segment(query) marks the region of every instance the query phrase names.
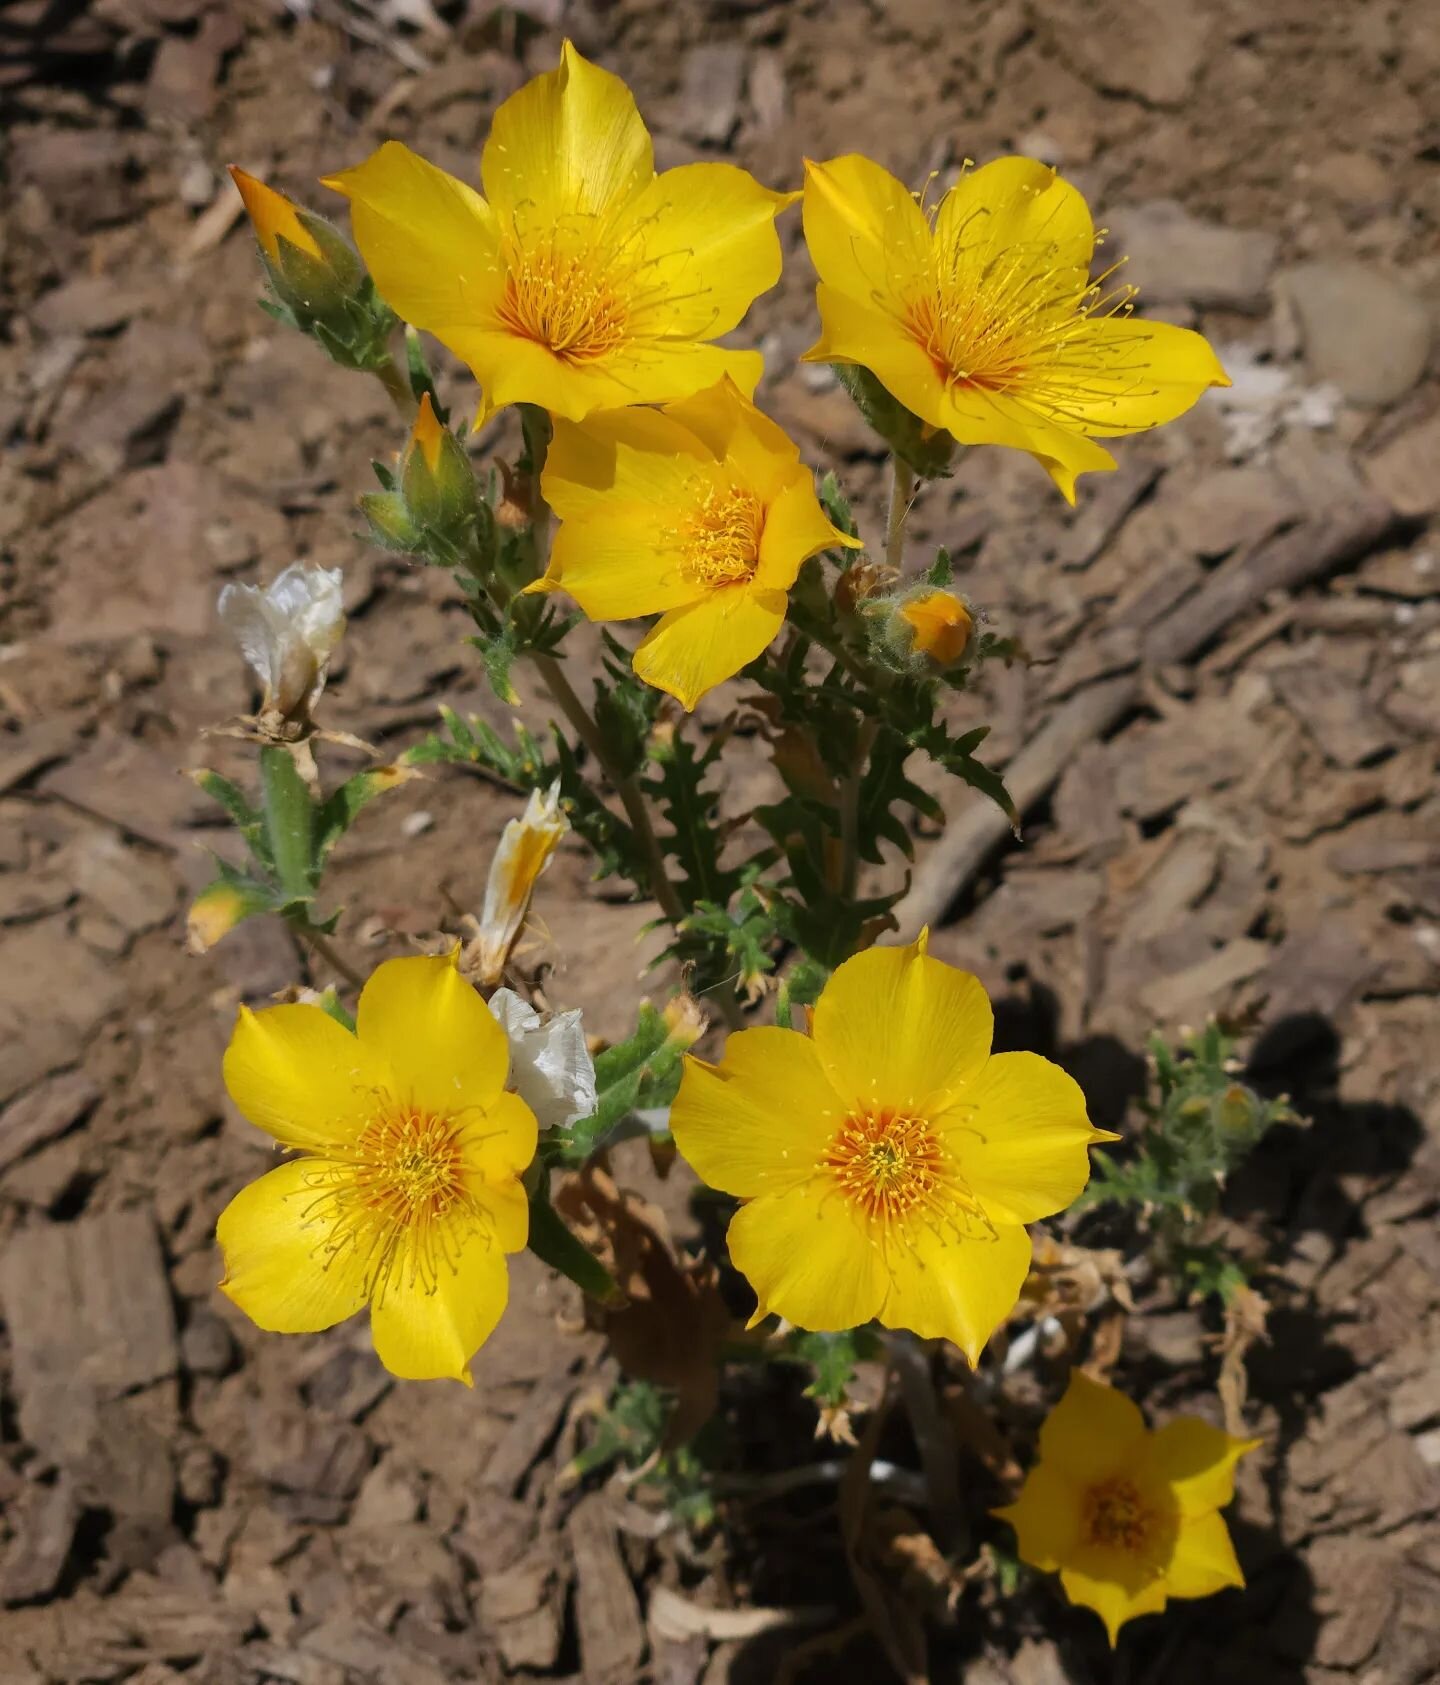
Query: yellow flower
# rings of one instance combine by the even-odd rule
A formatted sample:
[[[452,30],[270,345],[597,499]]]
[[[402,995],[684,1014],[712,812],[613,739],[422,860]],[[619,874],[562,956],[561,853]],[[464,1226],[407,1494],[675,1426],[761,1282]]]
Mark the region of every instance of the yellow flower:
[[[709,343],[738,325],[752,301],[781,275],[781,253],[773,218],[799,194],[772,193],[735,165],[698,162],[656,175],[650,136],[623,81],[589,62],[566,41],[558,70],[534,78],[498,109],[481,159],[483,196],[392,140],[361,165],[325,180],[351,200],[355,238],[383,297],[404,319],[436,336],[471,367],[483,390],[482,419],[501,405],[528,401],[575,420],[599,408],[673,400],[707,387],[728,372],[749,393],[763,370],[759,353],[723,349]]]
[[[937,588],[923,591],[900,604],[896,612],[899,619],[908,630],[908,653],[926,656],[937,668],[946,669],[956,664],[963,656],[968,646],[973,628],[972,618],[964,602],[952,592]]]
[[[689,1057],[670,1121],[679,1150],[706,1183],[745,1201],[728,1228],[729,1255],[758,1295],[755,1322],[772,1312],[808,1330],[844,1330],[871,1320],[955,1342],[973,1366],[992,1332],[1014,1308],[1032,1252],[1024,1224],[1068,1206],[1088,1181],[1088,1142],[1113,1138],[1091,1128],[1079,1086],[1055,1065],[1031,1053],[990,1054],[994,1016],[978,979],[927,956],[925,933],[911,947],[870,949],[838,967],[813,1010],[811,1036],[773,1027],[732,1033],[717,1067]]]
[[[293,201],[233,164],[228,171],[240,193],[257,239],[265,255],[273,265],[280,261],[279,238],[283,238],[313,259],[323,262],[324,256],[318,243],[300,221],[299,210]]]
[[[635,651],[635,674],[692,709],[702,695],[762,653],[784,623],[788,592],[805,558],[834,545],[859,546],[827,520],[795,445],[727,379],[709,390],[663,409],[602,412],[581,424],[557,423],[542,479],[543,494],[562,522],[554,540],[547,574],[526,590],[567,590],[593,620],[625,619],[658,613],[663,616]]]
[[[1071,503],[1078,473],[1115,468],[1114,458],[1093,439],[1132,433],[1169,421],[1190,407],[1208,386],[1230,384],[1208,343],[1195,332],[1130,315],[1131,286],[1105,287],[1113,267],[1092,283],[1090,270],[1097,237],[1082,196],[1047,167],[1025,157],[1007,156],[964,175],[929,214],[897,179],[865,157],[850,154],[822,164],[807,162],[804,214],[805,237],[820,280],[821,339],[805,359],[862,366],[920,420],[966,444],[1000,443],[1035,455]]]
[[[385,1368],[406,1379],[453,1377],[470,1384],[468,1361],[493,1330],[507,1303],[508,1277],[504,1254],[524,1248],[528,1237],[528,1203],[519,1177],[535,1154],[538,1124],[528,1106],[505,1090],[509,1058],[507,1036],[449,958],[408,957],[381,963],[361,992],[354,1035],[312,1004],[279,1005],[254,1013],[243,1007],[224,1060],[224,1083],[241,1113],[297,1155],[240,1192],[220,1216],[217,1235],[227,1266],[221,1289],[262,1328],[281,1333],[326,1329],[369,1305],[374,1346]]]
[[[1233,1498],[1235,1464],[1261,1441],[1236,1439],[1196,1418],[1179,1418],[1151,1434],[1133,1401],[1077,1371],[1040,1432],[1040,1462],[1031,1469],[1016,1503],[995,1512],[1015,1527],[1021,1559],[1044,1571],[1058,1570],[1069,1601],[1097,1611],[1114,1646],[1120,1627],[1134,1616],[1163,1610],[1168,1598],[1198,1598],[1244,1582],[1221,1511]]]
[[[571,827],[560,806],[558,779],[547,792],[532,791],[522,816],[506,823],[491,863],[481,918],[473,941],[467,945],[461,967],[487,986],[498,982],[527,915],[536,883],[562,839]]]

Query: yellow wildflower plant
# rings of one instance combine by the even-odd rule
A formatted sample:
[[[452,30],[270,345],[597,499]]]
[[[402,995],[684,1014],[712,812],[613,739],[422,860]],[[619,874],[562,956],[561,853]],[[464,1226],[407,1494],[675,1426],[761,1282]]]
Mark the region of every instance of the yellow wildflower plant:
[[[386,1369],[405,1379],[456,1378],[470,1385],[469,1361],[497,1324],[508,1300],[507,1254],[525,1248],[529,1205],[520,1177],[535,1155],[538,1123],[528,1105],[506,1090],[510,1042],[480,996],[458,973],[453,956],[386,960],[373,972],[361,993],[353,1035],[318,1006],[288,1003],[253,1012],[242,1007],[222,1068],[227,1091],[243,1115],[297,1155],[240,1191],[219,1218],[218,1239],[226,1262],[222,1289],[261,1329],[290,1333],[321,1331],[369,1306],[374,1347]]]
[[[974,1366],[988,1338],[1015,1306],[1032,1257],[1025,1224],[1065,1208],[1088,1182],[1088,1143],[1114,1137],[1091,1128],[1079,1085],[1055,1065],[1031,1052],[992,1054],[993,1013],[979,980],[927,955],[924,933],[908,947],[870,949],[847,960],[832,974],[812,1012],[811,1035],[768,1026],[730,1034],[719,1066],[689,1056],[670,1122],[678,1149],[705,1182],[744,1201],[727,1231],[730,1256],[757,1294],[756,1322],[772,1312],[809,1331],[843,1331],[877,1318],[884,1325],[951,1340]]]
[[[355,237],[381,295],[401,317],[438,338],[470,367],[483,389],[481,419],[510,402],[529,402],[576,421],[600,408],[676,400],[729,376],[751,393],[764,367],[759,352],[724,349],[710,343],[737,326],[755,298],[778,281],[782,257],[773,219],[799,195],[771,192],[737,166],[715,162],[684,165],[656,175],[650,136],[625,83],[584,58],[567,40],[557,70],[532,79],[498,109],[481,160],[482,195],[392,140],[362,164],[324,180],[350,199]]]
[[[796,445],[727,378],[710,389],[660,410],[605,411],[577,424],[557,423],[542,478],[542,493],[560,519],[546,574],[527,591],[566,590],[592,620],[621,620],[657,614],[662,617],[634,652],[636,676],[693,709],[702,695],[759,656],[781,630],[789,592],[805,559],[828,548],[860,546],[827,519]]]
[[[924,423],[964,444],[998,444],[1022,449],[1037,457],[1070,503],[1081,472],[1114,469],[1116,461],[1095,439],[1134,433],[1171,420],[1191,407],[1207,387],[1230,384],[1212,349],[1199,333],[1131,315],[1135,287],[1109,284],[1117,266],[1090,278],[1097,236],[1082,195],[1037,160],[1008,155],[964,174],[929,212],[899,180],[868,158],[853,154],[807,165],[803,215],[806,241],[817,272],[822,335],[804,360],[861,366]]]
[[[1137,1406],[1123,1394],[1075,1370],[1063,1398],[1049,1414],[1039,1436],[1040,1461],[1030,1470],[1016,1503],[994,1512],[1015,1528],[1021,1559],[1042,1571],[1058,1571],[1068,1599],[1099,1614],[1113,1647],[1122,1624],[1139,1615],[1162,1611],[1169,1598],[1199,1598],[1244,1581],[1221,1510],[1233,1500],[1236,1463],[1261,1442],[1234,1438],[1198,1418],[1179,1418],[1150,1433]]]

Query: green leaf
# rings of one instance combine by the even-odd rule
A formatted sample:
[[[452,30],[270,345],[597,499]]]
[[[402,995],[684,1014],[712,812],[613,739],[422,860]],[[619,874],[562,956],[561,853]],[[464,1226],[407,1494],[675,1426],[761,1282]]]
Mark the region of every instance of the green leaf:
[[[702,901],[724,905],[741,883],[740,871],[723,869],[720,859],[724,836],[719,824],[719,790],[705,788],[706,773],[719,755],[715,748],[698,757],[691,741],[677,730],[668,742],[657,744],[652,752],[657,773],[643,782],[644,792],[653,799],[671,828],[672,835],[664,840],[664,846],[680,865],[680,876],[676,886],[685,905],[690,908]]]
[[[594,1115],[551,1137],[563,1162],[578,1164],[587,1160],[606,1138],[633,1111],[668,1105],[678,1086],[686,1043],[672,1037],[672,1030],[664,1015],[648,1002],[642,1001],[636,1031],[626,1040],[603,1051],[594,1059],[598,1102]]]
[[[191,774],[197,786],[219,804],[231,818],[258,863],[268,871],[274,868],[264,828],[264,816],[239,786],[219,773],[207,768]]]
[[[317,870],[321,867],[338,840],[346,833],[362,809],[377,796],[395,788],[417,776],[407,764],[391,764],[368,768],[354,775],[339,786],[321,803],[316,824],[315,847]]]

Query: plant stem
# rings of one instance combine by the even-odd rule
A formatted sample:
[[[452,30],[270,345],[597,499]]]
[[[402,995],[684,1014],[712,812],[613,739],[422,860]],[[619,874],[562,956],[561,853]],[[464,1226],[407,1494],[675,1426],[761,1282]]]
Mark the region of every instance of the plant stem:
[[[414,422],[418,407],[408,379],[391,354],[373,371],[391,399],[401,419],[409,426]]]
[[[840,793],[840,814],[842,851],[839,892],[847,899],[854,898],[858,876],[859,852],[858,818],[860,793],[864,774],[878,729],[877,722],[865,719],[859,727],[855,756],[851,770],[844,780]]]
[[[363,989],[366,980],[361,974],[342,958],[326,936],[309,926],[292,923],[292,928],[312,949],[317,955],[355,989]]]
[[[886,537],[886,562],[898,575],[903,569],[905,538],[905,527],[915,486],[915,473],[898,455],[892,458],[893,474]]]

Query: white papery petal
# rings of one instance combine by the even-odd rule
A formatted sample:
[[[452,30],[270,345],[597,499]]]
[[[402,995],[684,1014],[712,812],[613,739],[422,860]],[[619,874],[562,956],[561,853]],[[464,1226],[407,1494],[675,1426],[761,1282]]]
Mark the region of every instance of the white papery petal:
[[[511,1043],[510,1086],[535,1114],[542,1131],[565,1127],[594,1113],[598,1102],[595,1072],[586,1044],[581,1014],[577,1009],[543,1017],[511,989],[498,989],[489,1002],[490,1009]]]
[[[343,576],[340,570],[312,568],[296,563],[284,569],[267,589],[249,585],[227,585],[220,594],[217,612],[263,687],[264,707],[288,716],[314,704],[323,688],[328,662],[343,633],[345,622],[342,597]]]
[[[533,790],[522,815],[506,824],[492,860],[473,956],[481,982],[498,982],[527,914],[535,884],[570,825],[560,806],[558,780],[546,791]]]

